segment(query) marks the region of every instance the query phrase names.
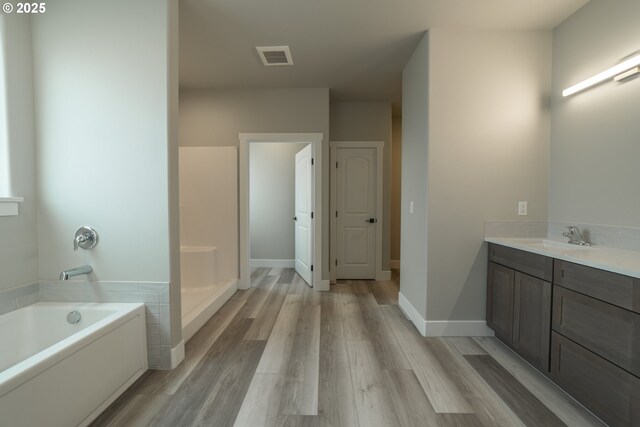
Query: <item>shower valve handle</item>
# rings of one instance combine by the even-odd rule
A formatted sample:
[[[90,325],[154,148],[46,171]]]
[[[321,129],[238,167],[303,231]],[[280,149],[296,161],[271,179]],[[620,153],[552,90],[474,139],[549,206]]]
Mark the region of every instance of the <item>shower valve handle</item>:
[[[84,226],[78,229],[75,234],[74,241],[74,251],[78,251],[78,248],[87,249],[92,249],[97,245],[98,241],[98,235],[96,231],[90,227]]]

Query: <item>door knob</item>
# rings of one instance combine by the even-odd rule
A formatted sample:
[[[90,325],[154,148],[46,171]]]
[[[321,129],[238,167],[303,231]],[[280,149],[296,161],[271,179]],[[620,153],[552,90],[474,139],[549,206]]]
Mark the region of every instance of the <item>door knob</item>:
[[[374,223],[378,221],[374,218],[370,218],[367,220],[364,221],[368,223]]]

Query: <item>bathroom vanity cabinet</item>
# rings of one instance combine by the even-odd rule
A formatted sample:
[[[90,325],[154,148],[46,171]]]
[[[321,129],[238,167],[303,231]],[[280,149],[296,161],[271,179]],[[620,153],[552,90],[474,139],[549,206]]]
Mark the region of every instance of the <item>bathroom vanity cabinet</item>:
[[[496,332],[496,336],[604,421],[612,426],[640,426],[640,279],[496,244],[490,242],[489,251],[487,309],[487,324]]]
[[[640,279],[559,260],[554,260],[554,287],[551,356],[551,377],[561,387],[610,425],[617,426],[640,426]]]
[[[552,283],[550,282],[553,272],[553,263],[552,259],[539,255],[490,243],[489,250],[487,312],[487,324],[496,332],[496,337],[509,346],[535,367],[546,374],[549,370],[549,357]]]

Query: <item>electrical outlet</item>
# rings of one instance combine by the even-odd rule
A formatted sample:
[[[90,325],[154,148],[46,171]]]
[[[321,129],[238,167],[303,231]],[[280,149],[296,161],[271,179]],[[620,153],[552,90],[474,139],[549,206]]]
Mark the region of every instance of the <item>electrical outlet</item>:
[[[518,204],[518,215],[521,216],[525,216],[527,215],[528,205],[527,207],[528,203],[525,201],[520,201]]]
[[[414,202],[412,201],[410,201],[409,206],[409,213],[412,214],[413,214],[414,210]]]

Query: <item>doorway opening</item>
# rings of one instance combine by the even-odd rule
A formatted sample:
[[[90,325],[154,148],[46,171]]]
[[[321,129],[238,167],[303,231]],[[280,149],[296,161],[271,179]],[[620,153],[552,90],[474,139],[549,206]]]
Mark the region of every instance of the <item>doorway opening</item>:
[[[250,134],[240,133],[239,137],[240,141],[239,167],[240,271],[239,289],[248,289],[251,285],[251,267],[260,267],[267,264],[276,267],[295,268],[299,275],[315,290],[322,290],[324,284],[321,278],[322,267],[321,256],[321,223],[322,219],[321,208],[321,153],[322,133],[298,134]],[[294,162],[290,166],[294,167],[295,185],[293,194],[283,194],[280,188],[274,188],[275,181],[271,179],[252,179],[252,153],[263,153],[269,144],[277,144],[281,152],[288,152],[294,155]],[[291,249],[282,240],[274,240],[273,236],[263,239],[254,233],[254,240],[259,239],[259,242],[252,242],[252,231],[258,228],[272,232],[269,225],[275,225],[266,214],[255,213],[251,215],[252,203],[279,204],[292,196],[288,204],[294,208],[287,213],[277,209],[269,209],[270,213],[276,212],[279,224],[290,224],[287,232],[292,231],[294,244],[293,257],[276,259],[272,258],[260,258],[270,253],[292,254]],[[271,245],[270,252],[263,251],[269,240]]]
[[[249,212],[250,268],[253,273],[256,268],[294,269],[307,284],[311,283],[312,252],[310,234],[312,206],[311,193],[312,150],[309,143],[249,143],[249,185],[250,191]]]

